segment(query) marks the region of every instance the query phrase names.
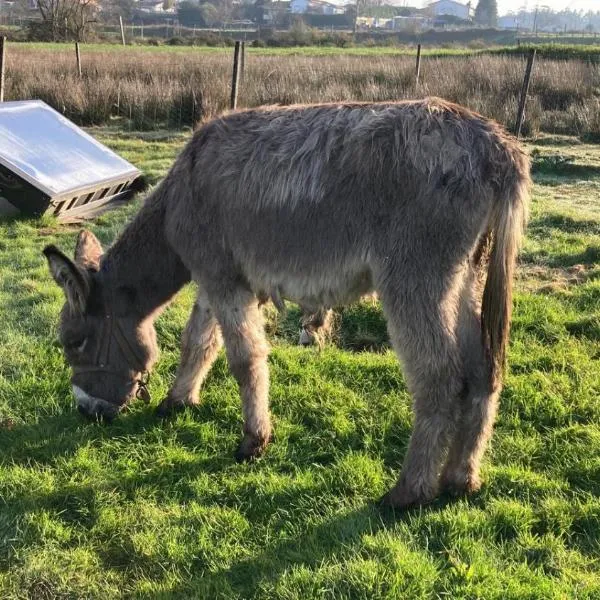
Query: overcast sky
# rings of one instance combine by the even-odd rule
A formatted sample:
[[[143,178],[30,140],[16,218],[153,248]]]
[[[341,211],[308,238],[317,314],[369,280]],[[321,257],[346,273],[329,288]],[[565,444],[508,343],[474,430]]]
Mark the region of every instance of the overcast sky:
[[[600,11],[600,0],[510,0],[498,0],[498,5],[499,13],[504,14],[510,11],[515,11],[525,5],[531,9],[535,8],[536,4],[540,6],[546,6],[554,10],[561,10],[567,8],[575,10],[591,10]],[[423,0],[422,5],[426,5],[429,1]],[[475,6],[478,0],[472,0],[472,2]],[[461,1],[466,3],[466,0],[458,0]]]
[[[560,10],[568,8],[574,10],[600,10],[600,0],[541,0],[538,2],[535,0],[498,0],[499,12],[504,13],[513,10],[517,10],[525,4],[530,8],[535,8],[536,4],[540,6],[547,6],[554,10]]]

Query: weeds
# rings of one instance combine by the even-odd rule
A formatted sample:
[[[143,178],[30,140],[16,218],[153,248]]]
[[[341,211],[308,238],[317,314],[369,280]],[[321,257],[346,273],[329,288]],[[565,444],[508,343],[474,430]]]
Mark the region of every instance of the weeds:
[[[132,130],[192,126],[203,118],[210,117],[228,108],[231,71],[231,54],[226,52],[171,48],[110,50],[99,46],[83,48],[83,78],[77,76],[74,51],[57,45],[46,51],[39,45],[11,47],[8,58],[6,99],[40,98],[80,125],[106,124],[120,116]],[[510,127],[514,124],[524,67],[524,58],[477,54],[465,56],[426,57],[423,62],[419,89],[414,86],[414,58],[406,55],[375,54],[371,56],[335,54],[324,56],[297,54],[259,54],[260,50],[249,50],[239,96],[240,106],[317,102],[398,100],[428,95],[440,96],[467,106]],[[596,95],[600,84],[600,65],[582,61],[537,60],[524,125],[525,134],[536,135],[539,131],[576,134],[592,140],[600,136],[600,104]]]

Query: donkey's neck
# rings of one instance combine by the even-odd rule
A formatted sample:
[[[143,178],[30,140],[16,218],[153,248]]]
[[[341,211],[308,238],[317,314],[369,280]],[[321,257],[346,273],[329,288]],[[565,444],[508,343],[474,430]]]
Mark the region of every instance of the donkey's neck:
[[[159,191],[163,186],[159,186],[155,193],[150,196],[134,219],[104,256],[101,267],[109,294],[117,305],[112,308],[118,310],[132,304],[142,319],[152,316],[172,298],[177,291],[191,279],[189,273],[166,239],[164,219],[165,207]]]

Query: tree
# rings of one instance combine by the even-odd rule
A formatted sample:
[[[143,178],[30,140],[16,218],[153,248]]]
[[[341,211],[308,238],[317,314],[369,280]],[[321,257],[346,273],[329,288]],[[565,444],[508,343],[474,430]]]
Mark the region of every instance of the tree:
[[[37,4],[42,20],[38,32],[40,36],[55,41],[73,39],[80,41],[84,40],[90,25],[96,21],[95,17],[98,9],[96,0],[38,0]]]
[[[479,0],[475,12],[474,18],[476,23],[483,26],[494,27],[497,25],[498,12],[497,5],[497,0]]]
[[[195,26],[198,27],[205,27],[206,23],[204,19],[204,12],[200,5],[188,0],[179,3],[177,9],[177,14],[180,24],[189,27]]]
[[[114,22],[118,22],[118,17],[121,16],[124,21],[131,21],[135,13],[136,5],[136,0],[111,0],[102,6],[102,13],[103,21],[110,20]]]
[[[230,12],[228,13],[226,9],[220,10],[214,5],[210,3],[203,3],[200,7],[203,19],[207,26],[212,27],[217,24],[219,20],[224,21],[227,17]]]

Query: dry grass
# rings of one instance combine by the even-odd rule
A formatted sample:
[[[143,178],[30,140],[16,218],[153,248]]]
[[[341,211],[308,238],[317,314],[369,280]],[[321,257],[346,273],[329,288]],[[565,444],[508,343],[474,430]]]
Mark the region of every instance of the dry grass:
[[[80,124],[104,124],[116,116],[129,118],[133,129],[148,129],[160,126],[183,127],[227,108],[231,73],[231,52],[203,52],[193,49],[165,52],[152,49],[129,49],[125,52],[83,48],[84,78],[77,78],[73,49],[45,51],[39,48],[11,47],[7,75],[7,99],[41,98]],[[524,59],[504,56],[457,56],[425,59],[422,69],[422,85],[415,91],[414,78],[414,59],[409,56],[372,55],[368,56],[344,55],[322,56],[260,55],[249,52],[246,71],[239,98],[240,106],[253,106],[262,104],[352,100],[377,101],[428,95],[438,95],[468,106],[509,126],[513,126],[524,68]],[[580,61],[561,61],[541,60],[536,65],[524,130],[532,135],[540,131],[600,137],[600,100],[597,94],[600,84],[600,66]]]

